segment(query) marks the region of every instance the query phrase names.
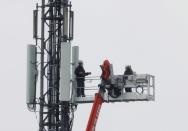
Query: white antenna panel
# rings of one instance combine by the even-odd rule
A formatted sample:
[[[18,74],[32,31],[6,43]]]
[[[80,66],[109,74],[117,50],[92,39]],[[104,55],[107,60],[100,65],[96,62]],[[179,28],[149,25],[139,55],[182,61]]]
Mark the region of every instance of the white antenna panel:
[[[29,104],[35,104],[36,94],[36,82],[37,76],[38,72],[37,74],[36,61],[36,46],[34,45],[28,45],[27,48],[27,82],[26,97],[26,103]]]
[[[60,73],[60,101],[70,101],[70,73],[71,57],[71,43],[63,42],[61,46],[61,58]]]

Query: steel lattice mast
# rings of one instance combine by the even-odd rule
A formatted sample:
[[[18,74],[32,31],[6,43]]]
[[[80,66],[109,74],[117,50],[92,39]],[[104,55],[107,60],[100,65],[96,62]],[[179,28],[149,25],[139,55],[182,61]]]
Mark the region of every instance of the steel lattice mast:
[[[62,131],[71,131],[72,126],[73,116],[72,111],[73,105],[68,102],[60,102],[59,97],[59,90],[60,70],[61,42],[70,42],[73,38],[72,31],[69,20],[73,17],[73,13],[71,10],[71,2],[68,0],[41,0],[41,5],[37,5],[37,9],[34,11],[35,15],[34,16],[38,15],[38,11],[41,10],[41,31],[39,37],[37,34],[38,27],[36,22],[34,22],[34,27],[36,28],[34,31],[34,37],[36,40],[36,44],[39,48],[38,47],[40,58],[40,94],[39,103],[40,107],[39,116],[39,131],[50,130],[57,131],[61,130]],[[69,14],[70,18],[67,18]]]

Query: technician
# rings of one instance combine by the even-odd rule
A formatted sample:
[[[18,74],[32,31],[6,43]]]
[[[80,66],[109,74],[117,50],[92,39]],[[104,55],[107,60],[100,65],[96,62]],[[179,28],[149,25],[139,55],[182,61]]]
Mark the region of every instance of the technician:
[[[133,75],[133,71],[130,65],[125,67],[124,77],[125,85],[126,83],[127,78],[128,80],[128,75]],[[125,88],[125,91],[128,92],[132,92],[132,88]]]
[[[75,70],[75,72],[74,72],[76,76],[77,86],[77,97],[85,97],[84,89],[85,85],[85,76],[89,75],[92,73],[90,72],[85,72],[85,70],[83,66],[83,61],[79,60],[78,65]]]

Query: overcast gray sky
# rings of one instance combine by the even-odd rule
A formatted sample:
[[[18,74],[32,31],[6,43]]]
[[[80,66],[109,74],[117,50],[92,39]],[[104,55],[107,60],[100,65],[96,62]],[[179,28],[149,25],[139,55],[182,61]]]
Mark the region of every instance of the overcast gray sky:
[[[110,131],[188,131],[187,123],[188,119],[188,89],[187,85],[188,63],[187,59],[188,53],[187,49],[188,37],[188,0],[72,0],[73,6],[75,13],[75,38],[72,45],[80,45],[80,56],[85,63],[85,67],[87,71],[91,71],[93,75],[100,75],[100,70],[99,66],[106,57],[114,64],[115,74],[122,74],[125,65],[130,64],[137,73],[148,73],[156,76],[156,102],[144,102],[104,104],[101,111],[96,130],[101,131],[109,130]],[[27,110],[25,102],[26,68],[26,45],[34,42],[32,38],[32,9],[34,9],[36,0],[3,0],[0,6],[0,37],[1,42],[0,53],[0,58],[1,62],[0,69],[1,88],[0,98],[1,102],[0,115],[0,131],[37,131],[38,125],[35,115]],[[92,104],[86,105],[79,105],[75,115],[73,131],[84,131],[86,127]]]

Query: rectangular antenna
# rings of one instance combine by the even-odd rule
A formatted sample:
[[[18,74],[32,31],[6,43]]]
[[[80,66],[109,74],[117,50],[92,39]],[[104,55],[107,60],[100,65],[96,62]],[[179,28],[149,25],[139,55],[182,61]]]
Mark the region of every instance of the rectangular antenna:
[[[72,94],[71,98],[73,103],[74,103],[76,95],[77,87],[77,85],[74,72],[75,72],[75,70],[78,64],[79,56],[79,47],[77,46],[73,46],[72,49]]]
[[[70,101],[70,82],[71,78],[70,80],[71,75],[70,71],[71,61],[71,43],[63,42],[61,45],[61,57],[60,72],[60,88],[59,90],[60,94],[60,98],[59,96],[60,101]]]
[[[69,22],[70,20],[69,25],[70,23],[69,30],[69,34],[70,40],[73,40],[74,30],[74,12],[72,11],[70,11],[70,17]]]
[[[69,14],[68,7],[65,7],[63,10],[63,19],[64,17],[63,26],[63,32],[64,38],[66,38],[67,40],[69,33],[68,34],[69,29],[68,31],[69,23]]]
[[[37,39],[38,33],[38,10],[33,10],[33,38]]]
[[[34,45],[29,44],[27,47],[27,80],[26,95],[27,93],[26,98],[26,103],[29,104],[35,104],[36,96],[36,83],[37,75],[36,62],[37,61],[36,58],[36,46]]]

